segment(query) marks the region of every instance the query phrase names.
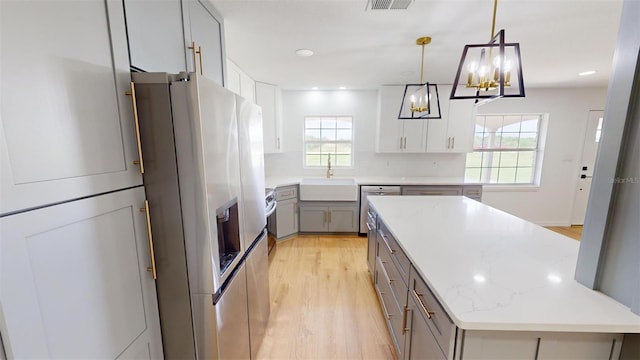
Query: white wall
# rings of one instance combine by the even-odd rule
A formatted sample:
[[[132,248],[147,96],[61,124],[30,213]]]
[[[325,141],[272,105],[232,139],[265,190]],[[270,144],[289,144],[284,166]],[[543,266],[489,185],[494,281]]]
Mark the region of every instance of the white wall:
[[[501,99],[479,107],[478,114],[497,113],[549,113],[548,128],[540,188],[526,191],[493,191],[488,187],[484,187],[483,202],[530,221],[543,225],[570,225],[571,214],[579,170],[586,123],[589,110],[603,110],[606,97],[606,88],[555,88],[551,89],[527,89],[527,97],[520,99]],[[303,120],[305,115],[353,115],[355,135],[355,165],[353,169],[335,169],[335,176],[443,176],[447,177],[464,176],[465,155],[451,154],[375,154],[377,103],[377,90],[355,91],[283,91],[283,154],[265,155],[265,165],[267,176],[324,176],[325,169],[304,169],[302,164]]]
[[[564,226],[570,225],[575,191],[579,174],[582,149],[589,110],[603,110],[606,98],[606,88],[555,88],[553,89],[527,89],[525,98],[501,99],[484,105],[478,108],[478,114],[499,113],[548,113],[549,117],[540,187],[535,191],[494,191],[486,190],[483,194],[483,202],[527,220],[543,225],[549,226],[553,225]]]
[[[344,90],[342,91],[283,91],[282,96],[283,121],[282,154],[265,154],[265,166],[266,176],[324,176],[326,169],[303,169],[303,137],[304,117],[311,115],[352,115],[354,119],[354,167],[350,169],[337,168],[334,172],[336,177],[347,176],[441,176],[446,177],[463,176],[465,156],[457,154],[375,154],[376,122],[378,110],[378,90]]]

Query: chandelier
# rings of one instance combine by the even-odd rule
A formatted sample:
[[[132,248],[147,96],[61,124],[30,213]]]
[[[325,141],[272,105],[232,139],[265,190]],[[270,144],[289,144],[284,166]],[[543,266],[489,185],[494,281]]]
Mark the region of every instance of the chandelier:
[[[486,44],[475,44],[465,45],[452,88],[450,99],[476,99],[476,103],[480,100],[485,102],[504,97],[525,97],[519,43],[505,43],[505,29],[501,30],[495,35],[495,24],[497,8],[497,0],[494,0],[492,24],[491,29],[491,40]]]
[[[441,119],[439,99],[437,85],[423,82],[424,68],[424,47],[431,42],[431,37],[425,36],[417,39],[416,44],[421,46],[422,50],[420,74],[420,84],[406,84],[398,119],[404,120],[415,119]]]

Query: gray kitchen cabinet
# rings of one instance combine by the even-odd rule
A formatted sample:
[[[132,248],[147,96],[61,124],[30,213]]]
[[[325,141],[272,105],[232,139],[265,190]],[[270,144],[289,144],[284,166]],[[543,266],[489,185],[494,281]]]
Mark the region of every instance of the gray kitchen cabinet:
[[[415,299],[410,298],[406,314],[407,318],[406,322],[408,330],[406,346],[406,359],[413,359],[445,360],[447,358],[439,347],[427,324],[428,319],[424,315],[424,311],[420,308]]]
[[[399,359],[434,359],[439,360],[450,359],[454,360],[475,359],[543,359],[547,360],[564,359],[619,359],[625,334],[615,333],[565,332],[535,331],[505,331],[484,329],[470,330],[457,327],[418,270],[413,266],[396,239],[388,231],[383,219],[378,216],[378,239],[376,263],[373,280],[384,316]]]
[[[358,209],[357,202],[300,202],[300,232],[358,232],[359,225],[358,218]]]
[[[145,194],[142,186],[131,189],[20,213],[0,218],[1,273],[9,275],[0,277],[0,330],[8,359],[38,358],[43,359],[113,359],[118,358],[159,359],[163,357],[156,290],[152,272],[146,270],[152,266],[150,243],[145,212]]]
[[[300,232],[329,232],[328,217],[328,208],[324,206],[300,206]]]
[[[185,49],[187,56],[187,68],[189,72],[197,72],[206,77],[215,81],[223,87],[224,83],[226,68],[226,57],[224,43],[224,28],[222,18],[209,2],[204,3],[199,0],[182,0],[183,8],[183,16],[185,39]]]
[[[368,206],[368,210],[366,215],[367,239],[367,260],[368,268],[373,280],[374,276],[377,252],[377,215],[374,209]]]
[[[255,82],[256,103],[262,107],[263,111],[263,129],[264,151],[265,154],[282,152],[282,147],[281,140],[282,136],[281,103],[281,91],[277,86],[261,82]]]
[[[402,190],[402,195],[414,195],[437,196],[459,196],[463,194],[462,186],[456,185],[450,186],[403,186],[401,192]]]
[[[269,231],[273,234],[275,234],[277,239],[281,239],[288,236],[298,233],[299,216],[298,205],[298,189],[296,185],[292,186],[280,187],[276,189],[276,197],[277,205],[275,213],[269,217],[268,222]]]
[[[2,65],[0,76],[0,100],[2,111],[0,131],[0,215],[142,184],[140,169],[134,162],[138,160],[131,100],[125,93],[130,89],[130,78],[125,19],[122,1],[109,0],[105,1],[0,1],[0,61]]]
[[[482,185],[413,185],[411,186],[403,186],[401,191],[403,195],[413,195],[436,196],[464,196],[481,202],[482,194]]]
[[[294,234],[298,232],[298,224],[299,220],[298,203],[297,199],[288,199],[290,200],[279,201],[276,210],[276,237],[279,239]]]
[[[186,61],[185,42],[181,0],[125,0],[124,3],[126,12],[127,30],[131,63],[132,66],[145,71],[177,73],[187,69]]]
[[[399,112],[404,93],[404,86],[384,86],[379,89],[379,102],[380,106],[378,116],[376,146],[376,152],[381,153],[424,153],[426,144],[426,133],[427,127],[424,120],[398,120]]]

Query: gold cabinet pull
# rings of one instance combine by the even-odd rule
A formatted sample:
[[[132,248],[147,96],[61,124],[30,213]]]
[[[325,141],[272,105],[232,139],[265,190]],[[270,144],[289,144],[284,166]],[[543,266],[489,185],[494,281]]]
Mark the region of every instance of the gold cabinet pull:
[[[141,174],[144,174],[144,167],[142,151],[140,131],[138,111],[137,108],[137,102],[135,90],[135,86],[134,82],[130,82],[130,90],[125,92],[125,95],[131,96],[131,99],[133,111],[135,128],[138,156],[138,160],[133,161],[133,165],[138,165],[140,170]]]
[[[384,292],[380,292],[380,299],[382,303],[383,311],[387,320],[391,320],[390,319],[392,315],[387,312],[387,309],[386,304],[385,304],[383,295],[385,294]]]
[[[156,267],[155,258],[153,238],[151,226],[151,221],[150,217],[149,204],[148,200],[145,200],[145,207],[140,209],[141,212],[145,212],[147,224],[147,230],[150,252],[151,266],[146,269],[146,270],[151,272],[154,280],[158,279],[157,278],[157,271]]]
[[[387,238],[384,234],[381,234],[381,236],[385,245],[391,255],[395,254],[395,250],[392,249],[388,243]]]
[[[407,313],[411,311],[411,309],[407,308],[409,307],[405,305],[403,311],[403,315],[402,330],[402,334],[404,334],[408,331],[411,329],[407,328]]]
[[[416,289],[412,290],[413,295],[416,300],[424,313],[427,317],[429,319],[431,319],[432,315],[436,313],[428,310],[423,302],[421,298],[423,295],[416,292],[415,290]]]
[[[200,70],[201,75],[203,75],[203,55],[201,47],[202,46],[198,46],[198,48],[197,53],[199,54]],[[195,73],[195,69],[194,67],[194,71]]]
[[[328,211],[328,223],[331,223],[331,213],[332,212]]]
[[[196,48],[196,44],[195,41],[192,41],[191,45],[187,47],[192,51],[193,68],[193,72],[197,72],[197,60],[196,56],[200,51],[200,50]]]

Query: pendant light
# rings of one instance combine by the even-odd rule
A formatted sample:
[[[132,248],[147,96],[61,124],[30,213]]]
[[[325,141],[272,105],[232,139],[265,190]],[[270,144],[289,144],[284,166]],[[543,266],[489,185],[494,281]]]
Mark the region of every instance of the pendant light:
[[[501,30],[495,35],[495,24],[497,8],[497,0],[494,0],[492,24],[491,29],[491,40],[486,44],[475,44],[465,45],[452,88],[450,99],[476,99],[476,104],[480,100],[486,102],[503,97],[525,97],[519,43],[505,43],[505,29]]]
[[[431,42],[431,37],[425,36],[417,39],[416,44],[422,47],[422,52],[420,74],[420,84],[406,84],[398,119],[402,120],[435,119],[440,119],[441,115],[437,85],[423,82],[424,68],[424,47]]]

